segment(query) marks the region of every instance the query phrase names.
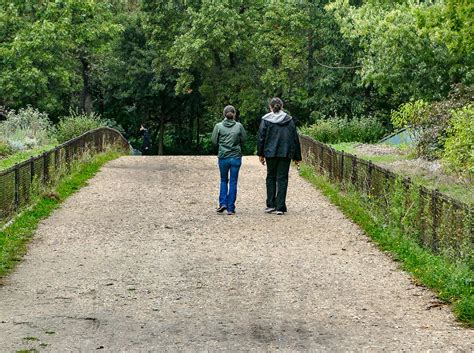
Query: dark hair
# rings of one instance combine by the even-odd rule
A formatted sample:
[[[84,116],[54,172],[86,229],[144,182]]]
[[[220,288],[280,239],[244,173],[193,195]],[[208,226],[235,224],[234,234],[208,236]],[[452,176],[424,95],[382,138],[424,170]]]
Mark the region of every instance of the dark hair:
[[[282,108],[283,106],[283,102],[280,98],[276,97],[275,97],[271,99],[270,104],[271,107],[274,113],[278,113]]]

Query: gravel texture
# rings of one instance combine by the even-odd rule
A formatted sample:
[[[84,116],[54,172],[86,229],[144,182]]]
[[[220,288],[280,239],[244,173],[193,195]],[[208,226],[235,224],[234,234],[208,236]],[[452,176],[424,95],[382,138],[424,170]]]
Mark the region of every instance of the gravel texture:
[[[474,331],[458,325],[448,307],[439,304],[432,292],[414,284],[390,257],[380,252],[356,226],[348,220],[317,191],[292,170],[288,198],[289,212],[283,216],[263,214],[265,194],[265,170],[255,157],[244,158],[240,176],[236,216],[215,214],[218,186],[217,164],[215,157],[123,157],[106,165],[90,183],[41,224],[24,260],[0,289],[0,352],[10,352],[22,349],[57,352],[82,351],[136,352],[159,351],[399,351],[473,351]]]

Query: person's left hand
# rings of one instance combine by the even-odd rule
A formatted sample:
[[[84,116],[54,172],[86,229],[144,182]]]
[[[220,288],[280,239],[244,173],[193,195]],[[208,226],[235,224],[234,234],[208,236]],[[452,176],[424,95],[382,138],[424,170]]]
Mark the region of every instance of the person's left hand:
[[[265,166],[265,157],[263,156],[259,156],[260,163],[264,166]]]

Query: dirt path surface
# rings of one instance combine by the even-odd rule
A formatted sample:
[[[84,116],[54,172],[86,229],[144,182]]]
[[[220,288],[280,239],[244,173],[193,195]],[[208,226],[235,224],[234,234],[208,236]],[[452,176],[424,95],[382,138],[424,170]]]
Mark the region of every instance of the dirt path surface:
[[[12,352],[22,349],[57,352],[82,351],[136,352],[183,351],[441,351],[473,351],[474,332],[458,325],[447,307],[433,305],[435,298],[431,292],[413,284],[408,276],[386,255],[380,252],[355,225],[350,222],[316,190],[292,171],[288,199],[289,213],[284,216],[263,214],[265,169],[259,165],[256,158],[245,158],[240,177],[236,216],[219,215],[215,213],[218,183],[216,159],[212,157],[125,157],[110,163],[84,188],[41,225],[25,259],[0,289],[0,352]]]

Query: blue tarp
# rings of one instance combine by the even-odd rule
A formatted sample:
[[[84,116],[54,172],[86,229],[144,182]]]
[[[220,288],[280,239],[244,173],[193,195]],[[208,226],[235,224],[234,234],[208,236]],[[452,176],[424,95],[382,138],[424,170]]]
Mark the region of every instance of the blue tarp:
[[[415,142],[414,141],[413,133],[406,129],[402,129],[395,132],[379,141],[379,143],[383,143],[391,145],[411,145]]]

